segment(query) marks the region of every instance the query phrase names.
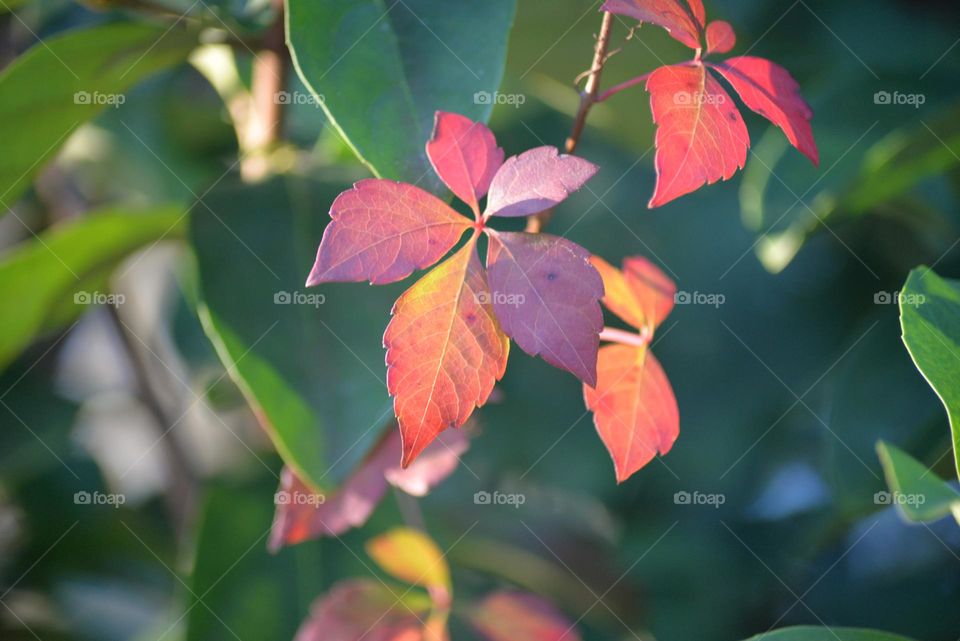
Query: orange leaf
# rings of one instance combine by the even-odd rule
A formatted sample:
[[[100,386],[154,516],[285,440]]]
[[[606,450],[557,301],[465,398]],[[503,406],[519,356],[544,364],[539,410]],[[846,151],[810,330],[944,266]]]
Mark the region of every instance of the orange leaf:
[[[644,466],[659,452],[666,455],[679,435],[679,416],[676,400],[669,382],[659,363],[646,348],[624,345],[608,345],[600,350],[598,360],[598,381],[595,388],[584,386],[585,405],[594,413],[594,421],[598,432],[613,459],[617,481],[622,482]]]
[[[643,257],[630,257],[624,260],[624,271],[622,272],[597,256],[593,256],[590,261],[600,273],[604,282],[605,294],[602,302],[608,309],[630,325],[638,329],[646,329],[651,333],[665,318],[673,308],[676,291],[676,286],[661,270]]]
[[[469,612],[470,623],[489,641],[580,641],[581,638],[574,625],[550,603],[533,594],[511,591],[499,591],[489,595]]]
[[[496,381],[502,377],[506,367],[509,343],[494,315],[485,275],[476,252],[476,236],[455,254],[424,277],[398,299],[384,337],[388,370],[387,387],[394,400],[394,409],[400,425],[403,444],[402,466],[406,466],[445,429],[463,426],[475,407],[485,403]]]

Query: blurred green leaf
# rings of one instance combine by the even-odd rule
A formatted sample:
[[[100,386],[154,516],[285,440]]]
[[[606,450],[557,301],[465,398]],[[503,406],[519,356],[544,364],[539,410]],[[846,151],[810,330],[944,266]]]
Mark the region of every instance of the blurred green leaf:
[[[758,635],[752,637],[747,641],[911,641],[908,638],[882,631],[850,628],[834,628],[807,626],[797,626],[799,627],[786,628]]]
[[[177,207],[167,206],[135,214],[127,211],[104,210],[52,228],[14,249],[0,259],[0,299],[2,306],[0,317],[0,369],[5,367],[42,332],[54,330],[71,322],[86,310],[96,294],[106,294],[97,290],[117,264],[134,251],[165,238],[174,239],[183,235],[185,219],[183,211]]]
[[[478,121],[486,121],[492,110],[494,93],[499,89],[505,62],[507,41],[514,14],[515,0],[452,3],[414,0],[391,4],[378,0],[337,0],[326,2],[311,0],[289,0],[288,37],[296,68],[307,86],[312,90],[333,123],[376,176],[423,184],[429,191],[440,187],[425,155],[424,146],[431,134],[435,110],[457,112]]]
[[[273,482],[241,487],[214,487],[204,503],[196,548],[196,561],[190,583],[186,641],[235,640],[239,634],[245,639],[292,639],[301,620],[306,616],[310,601],[322,591],[319,547],[315,544],[302,545],[284,549],[274,556],[267,552],[266,542],[273,515]]]
[[[341,481],[375,441],[383,424],[392,416],[384,376],[382,338],[392,300],[398,295],[397,287],[357,289],[357,284],[303,289],[328,217],[323,213],[343,186],[325,186],[289,177],[256,186],[222,185],[205,198],[205,206],[192,211],[191,234],[197,257],[201,295],[199,307],[205,329],[225,366],[251,403],[284,460],[306,481],[320,490]]]
[[[5,0],[0,6],[0,15],[2,15],[11,12],[24,5],[31,1],[29,0]]]
[[[927,522],[939,520],[953,511],[960,522],[960,494],[948,485],[924,465],[900,449],[879,440],[877,449],[889,487],[894,496],[903,496],[904,500],[896,500],[897,504],[906,518],[916,522]],[[912,498],[921,497],[919,501]]]
[[[0,157],[0,201],[9,206],[23,193],[35,175],[80,125],[108,107],[117,107],[125,101],[124,92],[150,74],[183,61],[196,42],[195,37],[185,31],[147,25],[118,23],[75,31],[49,38],[37,44],[16,60],[0,74],[0,138],[4,143],[4,152]]]
[[[950,419],[956,465],[960,475],[960,282],[942,279],[928,267],[918,267],[911,272],[900,295],[900,309],[903,340],[916,365],[943,402]]]

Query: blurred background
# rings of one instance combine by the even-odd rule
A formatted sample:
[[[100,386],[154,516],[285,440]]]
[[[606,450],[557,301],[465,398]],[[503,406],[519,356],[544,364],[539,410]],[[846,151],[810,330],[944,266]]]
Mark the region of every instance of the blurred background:
[[[822,162],[816,169],[761,117],[743,109],[754,146],[744,172],[656,210],[645,208],[653,189],[653,130],[646,92],[635,87],[594,108],[577,153],[603,167],[596,179],[560,207],[549,228],[613,262],[640,254],[656,262],[688,297],[661,326],[653,348],[673,384],[680,407],[681,435],[672,451],[619,487],[575,379],[515,349],[494,402],[476,413],[475,435],[460,470],[420,503],[427,529],[448,554],[458,595],[477,595],[506,582],[546,596],[578,624],[585,639],[733,640],[792,624],[870,626],[930,641],[956,641],[960,630],[960,531],[954,521],[908,526],[874,495],[885,488],[874,444],[881,438],[905,448],[944,478],[954,478],[946,414],[901,345],[896,294],[912,267],[926,263],[947,277],[960,277],[960,10],[944,0],[737,0],[706,0],[708,15],[730,21],[739,33],[735,54],[766,56],[791,70],[811,105]],[[0,639],[153,640],[292,639],[314,599],[343,577],[368,574],[362,542],[403,520],[402,502],[389,495],[363,529],[269,554],[266,547],[281,462],[217,353],[232,353],[229,335],[215,346],[204,329],[238,318],[249,346],[287,311],[260,293],[300,290],[332,201],[350,182],[369,175],[313,104],[290,101],[280,145],[267,160],[275,177],[252,185],[241,183],[237,139],[215,58],[196,56],[150,74],[94,119],[76,129],[0,221],[0,260],[15,262],[22,284],[0,297],[3,331],[12,333],[28,314],[30,292],[47,291],[43,321],[0,376]],[[388,409],[381,341],[392,303],[410,282],[379,288],[339,284],[323,288],[324,305],[299,307],[309,333],[277,332],[256,347],[282,355],[327,404],[322,429],[351,438]],[[573,79],[588,68],[600,19],[597,2],[518,0],[501,92],[515,99],[495,107],[490,124],[508,155],[542,144],[563,145],[579,101]],[[0,66],[62,32],[107,22],[148,20],[167,26],[184,14],[207,25],[209,41],[232,44],[241,84],[249,84],[253,56],[243,43],[263,36],[275,18],[270,2],[155,0],[145,12],[134,2],[0,1]],[[617,22],[603,87],[689,55],[660,29]],[[113,212],[110,226],[58,241],[57,252],[82,252],[87,243],[118,235],[111,253],[52,262],[34,235],[95,210]],[[477,505],[473,495],[481,491],[523,494],[523,506]],[[308,94],[292,71],[285,90]],[[82,286],[63,277],[83,263]],[[121,222],[140,215],[148,222],[134,228]]]

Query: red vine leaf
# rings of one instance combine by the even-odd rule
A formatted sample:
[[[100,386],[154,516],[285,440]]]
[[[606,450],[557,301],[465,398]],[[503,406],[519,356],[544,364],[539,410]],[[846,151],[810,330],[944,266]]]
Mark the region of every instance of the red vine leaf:
[[[487,259],[490,286],[494,308],[505,333],[516,341],[523,350],[571,373],[592,386],[596,381],[596,358],[603,321],[602,312],[598,302],[604,292],[602,279],[589,262],[589,253],[577,244],[556,236],[515,232],[499,232],[491,236]]]
[[[744,166],[749,145],[749,137],[743,120],[732,100],[716,79],[701,65],[686,66],[659,67],[647,80],[646,88],[651,93],[651,108],[657,125],[655,162],[657,174],[656,190],[648,206],[657,207],[696,190],[703,185],[728,179]]]
[[[711,22],[707,27],[706,32],[707,54],[722,54],[727,53],[733,49],[736,43],[736,36],[733,27],[726,21],[717,20]]]
[[[580,641],[581,637],[572,623],[550,603],[539,597],[531,594],[512,591],[498,591],[489,595],[471,609],[468,616],[475,629],[489,641]]]
[[[401,280],[416,270],[431,266],[446,254],[470,226],[470,222],[438,198],[412,185],[379,179],[368,179],[357,182],[352,189],[341,193],[333,203],[330,213],[332,220],[325,230],[314,266],[307,281],[307,287],[331,281],[354,282],[367,280],[374,284],[383,284]]]
[[[430,602],[426,599],[417,599],[419,595],[396,593],[381,583],[371,580],[348,580],[337,584],[331,591],[314,602],[310,616],[301,626],[294,641],[355,641],[360,638],[366,641],[420,641],[424,638],[422,621],[430,612]]]
[[[330,495],[317,494],[297,477],[293,470],[287,467],[282,470],[280,488],[275,496],[276,510],[268,548],[274,552],[285,546],[324,536],[338,536],[351,529],[365,524],[391,484],[414,496],[423,496],[453,472],[469,445],[469,439],[462,430],[444,431],[408,469],[402,470],[398,464],[401,454],[401,441],[399,432],[392,425],[371,453],[348,478],[338,490]]]
[[[461,427],[476,407],[482,405],[505,370],[510,345],[493,312],[484,272],[476,253],[475,237],[455,254],[420,280],[397,300],[385,336],[388,390],[394,398],[394,410],[399,422],[402,441],[402,464],[404,468],[445,429]]]
[[[580,189],[599,170],[596,165],[578,157],[560,153],[555,147],[545,146],[529,150],[506,161],[494,177],[490,188],[485,217],[496,216],[510,217],[527,216],[535,214],[555,206],[567,198],[569,194]]]
[[[731,84],[748,107],[781,128],[793,146],[810,159],[815,165],[819,165],[819,155],[810,122],[814,113],[800,94],[799,86],[787,70],[766,59],[745,56],[732,58],[722,62],[709,64]]]
[[[484,124],[472,121],[462,115],[438,111],[435,115],[435,123],[432,138],[426,143],[426,152],[436,173],[457,197],[469,205],[473,211],[479,214],[479,201],[486,193],[494,176],[503,163],[505,153],[497,145],[494,135]]]
[[[636,19],[642,23],[651,23],[666,29],[672,37],[692,49],[700,48],[701,35],[706,21],[704,8],[701,0],[605,0],[602,10]]]
[[[644,257],[636,256],[625,259],[623,263],[623,274],[637,303],[643,314],[645,322],[641,325],[636,325],[637,328],[646,328],[652,332],[667,317],[674,307],[676,294],[676,284],[669,278],[656,266]]]
[[[617,481],[621,483],[648,463],[658,453],[667,454],[679,434],[679,417],[677,405],[671,386],[659,363],[647,348],[627,345],[608,345],[600,350],[598,360],[598,378],[596,388],[584,387],[585,404],[594,414],[594,420],[599,435],[613,459]]]

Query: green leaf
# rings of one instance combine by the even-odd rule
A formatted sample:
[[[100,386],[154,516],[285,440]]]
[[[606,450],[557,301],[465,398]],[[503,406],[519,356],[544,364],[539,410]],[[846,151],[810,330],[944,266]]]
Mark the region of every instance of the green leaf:
[[[310,600],[322,591],[319,545],[307,544],[285,549],[274,555],[267,552],[266,541],[273,515],[273,478],[263,474],[264,481],[237,487],[217,486],[209,493],[204,502],[196,547],[196,559],[188,593],[186,641],[234,641],[238,638],[249,639],[293,639],[300,621],[308,614]]]
[[[748,641],[912,641],[906,637],[886,632],[873,630],[849,628],[833,628],[809,626],[798,626],[765,633],[751,637]]]
[[[949,416],[957,470],[960,475],[960,282],[942,279],[928,267],[918,267],[911,272],[900,296],[900,311],[903,340],[916,365],[943,402]]]
[[[951,513],[960,514],[960,494],[937,476],[924,465],[901,450],[880,440],[877,444],[877,449],[890,490],[891,502],[896,504],[907,519],[916,522],[929,522],[936,521]]]
[[[392,302],[404,286],[357,289],[356,284],[332,285],[308,290],[303,287],[329,216],[323,213],[344,185],[329,186],[288,178],[253,186],[222,185],[209,194],[191,215],[191,235],[198,262],[201,320],[223,363],[258,414],[279,453],[301,478],[322,492],[333,488],[360,461],[393,414],[384,382],[385,370],[382,337]]]
[[[0,369],[4,368],[41,333],[65,326],[81,315],[97,297],[108,295],[102,289],[110,273],[123,259],[136,250],[163,239],[175,239],[183,235],[185,219],[183,210],[172,205],[138,213],[115,210],[105,210],[50,228],[31,240],[18,246],[0,260],[0,300],[4,306],[0,317]]]
[[[124,92],[150,74],[183,61],[196,43],[196,37],[182,30],[140,24],[118,23],[75,31],[49,38],[35,45],[0,73],[0,138],[4,145],[4,153],[0,157],[0,204],[12,205],[29,185],[36,174],[80,125],[108,107],[119,106],[125,99]]]
[[[423,149],[432,131],[434,114],[438,109],[462,114],[474,120],[487,121],[493,107],[489,99],[500,86],[505,62],[507,41],[515,9],[515,0],[487,0],[483,2],[442,2],[435,0],[408,0],[396,4],[380,0],[288,0],[288,38],[297,71],[325,110],[331,121],[376,176],[416,183],[434,192],[440,187]]]

